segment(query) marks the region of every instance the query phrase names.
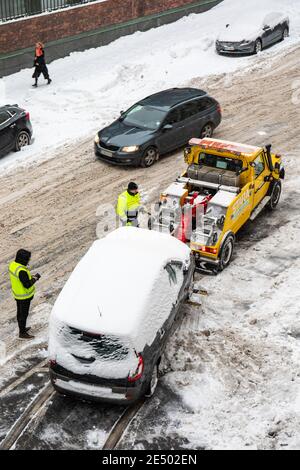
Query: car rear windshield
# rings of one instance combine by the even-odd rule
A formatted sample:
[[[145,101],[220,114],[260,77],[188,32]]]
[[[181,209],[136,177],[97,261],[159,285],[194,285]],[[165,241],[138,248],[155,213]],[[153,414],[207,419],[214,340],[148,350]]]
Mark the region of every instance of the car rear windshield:
[[[154,130],[158,129],[161,124],[166,116],[166,112],[160,109],[149,106],[140,105],[136,105],[130,109],[119,118],[125,123],[129,125],[133,125],[139,127]]]
[[[230,158],[225,157],[221,157],[216,155],[201,153],[199,156],[199,164],[200,164],[214,168],[223,170],[232,171],[238,173],[239,173],[242,168],[243,164],[241,160]]]
[[[68,329],[68,333],[72,338],[79,342],[79,346],[86,345],[90,347],[93,351],[97,353],[97,356],[107,360],[122,360],[128,355],[129,351],[128,347],[121,342],[119,338],[111,336],[105,335],[98,335],[91,333],[86,332],[70,327]],[[75,341],[72,341],[73,346]],[[79,348],[79,354],[80,352],[80,346]]]

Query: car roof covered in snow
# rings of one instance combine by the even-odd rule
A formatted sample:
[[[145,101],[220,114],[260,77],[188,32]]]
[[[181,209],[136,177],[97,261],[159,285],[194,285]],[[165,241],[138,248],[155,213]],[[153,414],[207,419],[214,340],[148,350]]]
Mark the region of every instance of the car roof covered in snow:
[[[158,108],[171,108],[179,104],[184,102],[198,97],[200,98],[208,94],[204,91],[199,89],[193,88],[171,88],[151,95],[140,101],[140,104],[152,106]]]
[[[255,40],[262,34],[264,25],[268,24],[269,26],[273,27],[282,22],[289,21],[288,17],[282,13],[265,8],[254,8],[253,11],[247,9],[245,15],[239,14],[238,17],[232,18],[227,22],[219,36],[219,40],[233,42],[245,40]]]
[[[256,157],[258,153],[262,151],[261,147],[238,143],[224,140],[207,138],[203,139],[194,138],[189,141],[189,146],[198,146],[202,149],[212,153],[214,152],[221,153],[230,154],[233,156],[241,156],[247,159],[252,160]]]
[[[103,239],[95,241],[86,254],[77,265],[59,296],[52,311],[53,316],[70,326],[90,333],[114,335],[129,338],[142,328],[145,320],[143,315],[149,315],[147,308],[150,302],[151,293],[155,284],[159,280],[161,272],[166,264],[172,260],[181,261],[188,266],[190,262],[190,249],[184,244],[173,237],[153,231],[130,227],[123,227],[112,232]]]

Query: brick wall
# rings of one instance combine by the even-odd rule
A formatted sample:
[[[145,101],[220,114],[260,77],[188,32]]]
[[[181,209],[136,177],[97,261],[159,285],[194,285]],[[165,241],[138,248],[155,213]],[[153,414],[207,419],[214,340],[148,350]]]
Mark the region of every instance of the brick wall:
[[[102,2],[42,15],[0,25],[0,55],[18,50],[25,49],[34,45],[37,40],[41,40],[45,43],[62,39],[109,25],[118,24],[137,18],[162,12],[174,8],[193,4],[198,0],[107,0]]]

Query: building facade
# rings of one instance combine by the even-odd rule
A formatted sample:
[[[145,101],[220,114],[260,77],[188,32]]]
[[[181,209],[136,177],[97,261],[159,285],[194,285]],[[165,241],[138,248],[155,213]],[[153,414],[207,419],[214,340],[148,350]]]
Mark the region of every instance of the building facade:
[[[131,34],[137,31],[144,31],[157,26],[175,21],[188,14],[202,12],[218,4],[221,0],[83,0],[79,2],[75,0],[10,0],[11,6],[11,16],[13,12],[13,6],[16,10],[14,18],[7,18],[0,23],[0,76],[4,76],[24,68],[32,66],[32,58],[34,43],[39,40],[47,44],[47,61],[63,57],[74,51],[79,51],[107,44],[124,35]],[[0,6],[2,7],[8,0],[0,0]]]

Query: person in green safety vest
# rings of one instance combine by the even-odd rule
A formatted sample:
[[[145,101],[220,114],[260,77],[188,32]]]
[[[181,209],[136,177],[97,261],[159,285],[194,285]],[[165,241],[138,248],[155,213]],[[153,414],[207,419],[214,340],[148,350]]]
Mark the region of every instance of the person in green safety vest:
[[[17,304],[17,318],[19,329],[19,339],[31,339],[35,337],[29,334],[30,327],[26,327],[27,320],[29,313],[30,305],[35,293],[35,283],[41,278],[40,273],[32,276],[30,271],[27,267],[31,257],[31,252],[21,249],[17,252],[15,260],[9,264],[9,272],[12,294]]]
[[[117,205],[116,211],[122,225],[123,226],[129,226],[138,227],[138,216],[140,208],[141,202],[138,186],[135,182],[130,182],[126,191],[125,191],[119,195]]]

